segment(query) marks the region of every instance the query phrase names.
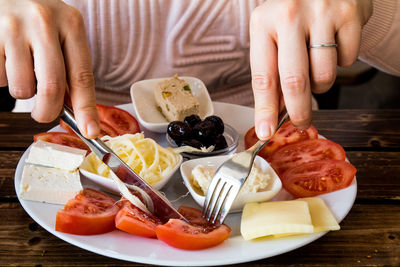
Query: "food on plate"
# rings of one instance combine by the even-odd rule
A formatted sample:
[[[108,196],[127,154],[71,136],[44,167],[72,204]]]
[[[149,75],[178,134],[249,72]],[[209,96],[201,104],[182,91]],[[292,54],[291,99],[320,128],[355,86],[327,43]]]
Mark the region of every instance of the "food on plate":
[[[212,225],[206,222],[201,216],[201,211],[190,207],[181,207],[177,210],[190,221],[190,224],[182,220],[176,219],[171,219],[166,223],[162,225],[157,225],[156,230],[157,238],[171,246],[176,248],[188,250],[197,250],[209,248],[217,245],[228,239],[231,232],[230,228],[224,224],[217,226]]]
[[[311,125],[307,130],[300,130],[295,127],[290,121],[286,121],[270,140],[265,146],[258,154],[258,155],[262,157],[268,161],[271,161],[271,157],[274,152],[279,148],[283,146],[288,144],[310,139],[318,139],[318,132],[315,127]],[[255,132],[255,128],[253,127],[248,130],[245,136],[245,148],[247,149],[253,145],[259,140]]]
[[[143,211],[132,204],[128,201],[124,200],[122,206],[116,216],[115,221],[116,228],[122,231],[135,235],[152,238],[156,238],[156,226],[161,224],[161,221],[156,217]]]
[[[72,147],[83,149],[88,151],[90,150],[88,146],[78,137],[69,133],[61,132],[43,132],[45,133],[41,133],[34,135],[34,141],[36,142],[39,140],[45,141],[47,142],[54,143],[67,146]]]
[[[170,175],[171,173],[181,160],[181,155],[177,153],[171,148],[166,148],[162,147],[150,138],[145,138],[143,133],[137,133],[135,134],[127,134],[115,137],[103,137],[102,140],[126,163],[149,184],[153,185]],[[111,176],[109,167],[99,160],[95,154],[91,152],[85,159],[81,167],[82,168],[90,172],[106,177],[112,178]]]
[[[265,236],[269,236],[275,238],[291,235],[322,232],[324,231],[339,230],[340,227],[330,210],[322,199],[314,197],[304,198],[294,200],[259,203],[248,203],[244,208],[241,221],[241,234],[245,240],[253,239]]]
[[[240,231],[244,239],[247,240],[253,239],[265,236],[278,235],[300,234],[313,233],[314,229],[307,201],[291,200],[289,201],[278,201],[258,203],[247,203],[243,210],[241,221]]]
[[[323,199],[316,197],[311,197],[307,198],[302,198],[298,200],[306,201],[308,205],[312,221],[314,228],[314,233],[328,231],[339,230],[340,227],[329,208],[328,208]]]
[[[107,123],[101,120],[99,121],[100,127],[100,132],[99,136],[101,137],[107,135],[113,137],[120,135],[118,133],[118,132]],[[68,131],[68,133],[73,134],[71,135],[76,135],[76,133],[70,128],[68,124],[66,124],[61,118],[60,120],[60,127]]]
[[[338,144],[332,141],[324,139],[312,139],[310,140],[306,140],[286,145],[282,147],[275,151],[271,157],[271,165],[278,174],[281,175],[287,170],[300,165],[304,163],[319,160],[335,159],[336,160],[345,160],[345,152],[343,148]]]
[[[317,160],[319,161],[308,162],[292,168],[285,171],[281,177],[280,177],[284,188],[295,197],[309,197],[331,192],[348,187],[352,182],[357,170],[352,164],[342,160]]]
[[[272,178],[268,173],[264,173],[261,169],[257,164],[253,163],[253,167],[252,168],[249,176],[239,192],[239,196],[244,194],[260,192],[269,188],[270,184],[273,183]],[[191,182],[194,188],[204,196],[206,193],[213,177],[216,171],[213,168],[199,164],[193,168],[191,174]]]
[[[119,207],[111,197],[101,192],[87,188],[82,190],[73,198],[69,200],[63,209],[61,209],[57,212],[56,219],[55,230],[61,232],[79,235],[91,235],[107,233],[115,229],[115,217],[119,210]]]
[[[167,128],[167,133],[174,142],[179,146],[188,146],[196,148],[209,147],[213,146],[214,150],[218,150],[223,149],[227,147],[227,142],[223,134],[225,126],[221,118],[215,115],[209,116],[202,120],[198,115],[192,114],[192,115],[185,117],[183,121],[174,121],[170,122]]]
[[[186,81],[178,77],[177,73],[172,78],[163,80],[157,84],[157,85],[154,89],[154,95],[156,103],[159,109],[164,116],[168,121],[181,121],[187,116],[194,114],[199,114],[199,103],[197,99],[193,96],[190,86]]]
[[[78,192],[82,189],[79,173],[77,170],[72,171],[27,164],[24,167],[22,177],[20,184],[19,195],[20,199],[37,201],[55,204],[64,204]]]
[[[41,140],[39,140],[30,147],[30,150],[28,156],[26,160],[27,163],[44,165],[49,167],[58,168],[71,171],[76,170],[80,166],[84,159],[87,152],[86,150],[48,142]]]
[[[106,135],[112,136],[107,133],[111,133],[111,128],[116,131],[117,135],[132,134],[139,133],[140,129],[139,125],[136,119],[128,112],[124,110],[117,107],[97,104],[97,109],[99,116],[100,121],[103,122],[103,126],[102,130],[108,134]],[[100,123],[100,127],[102,124]]]

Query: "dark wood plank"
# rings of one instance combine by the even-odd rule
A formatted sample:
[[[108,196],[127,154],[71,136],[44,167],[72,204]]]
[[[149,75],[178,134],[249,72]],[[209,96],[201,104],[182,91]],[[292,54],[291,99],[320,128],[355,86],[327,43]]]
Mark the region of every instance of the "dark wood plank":
[[[400,206],[386,205],[360,205],[356,204],[341,224],[342,230],[329,233],[320,239],[304,247],[285,254],[250,263],[254,266],[279,266],[296,265],[303,266],[338,265],[354,266],[377,265],[396,266],[400,265],[400,221]],[[0,207],[0,256],[2,266],[12,265],[27,266],[37,265],[48,266],[139,266],[141,265],[113,259],[94,254],[69,244],[50,234],[31,219],[18,203],[2,203]]]
[[[400,203],[400,152],[370,152],[360,151],[358,152],[347,152],[347,156],[351,162],[355,165],[358,170],[357,176],[358,186],[358,190],[357,201],[365,200],[372,201],[381,200],[396,201]],[[14,188],[14,174],[16,166],[23,152],[21,151],[0,151],[0,199],[14,199],[15,201],[16,196]]]

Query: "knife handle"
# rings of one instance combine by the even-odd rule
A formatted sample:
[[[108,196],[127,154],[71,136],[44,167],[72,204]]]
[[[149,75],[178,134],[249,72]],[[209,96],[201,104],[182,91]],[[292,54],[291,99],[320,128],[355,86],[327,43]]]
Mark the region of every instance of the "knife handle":
[[[78,128],[73,112],[68,106],[64,104],[63,109],[60,115],[60,118],[71,127],[71,128],[86,144],[101,160],[103,159],[106,154],[112,153],[113,155],[113,151],[103,142],[98,138],[94,139],[90,139],[86,138],[83,136]]]

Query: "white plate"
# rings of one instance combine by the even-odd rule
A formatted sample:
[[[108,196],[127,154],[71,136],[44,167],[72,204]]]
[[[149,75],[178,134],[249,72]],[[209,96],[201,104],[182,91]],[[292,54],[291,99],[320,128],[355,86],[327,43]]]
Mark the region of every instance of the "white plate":
[[[156,79],[141,80],[133,84],[130,89],[132,101],[134,105],[136,116],[142,126],[151,131],[161,133],[166,132],[169,123],[157,108],[154,96],[154,89],[160,81],[170,78],[158,78]],[[198,100],[200,105],[199,116],[203,119],[208,116],[213,115],[214,111],[210,96],[206,87],[199,78],[185,76],[180,78],[184,79],[190,86],[193,95]]]
[[[290,251],[305,245],[323,236],[326,233],[287,237],[274,240],[246,241],[240,236],[240,213],[230,214],[225,221],[232,229],[231,237],[221,245],[209,249],[197,251],[188,251],[175,249],[157,240],[134,236],[117,230],[106,234],[91,236],[80,236],[61,233],[54,230],[56,213],[62,206],[23,200],[19,199],[20,203],[29,215],[46,230],[69,243],[90,251],[106,256],[128,261],[151,264],[177,266],[200,266],[223,265],[246,262],[270,257]],[[215,114],[222,117],[225,122],[233,126],[240,134],[238,151],[242,151],[244,147],[243,137],[248,129],[253,126],[254,110],[250,108],[224,103],[214,103]],[[357,188],[356,178],[348,188],[320,196],[331,210],[338,221],[342,221],[350,210],[355,200]],[[164,188],[165,195],[172,201],[174,206],[187,205],[195,207],[199,207],[188,193],[178,171]],[[21,158],[17,166],[15,174],[15,188],[18,193],[23,168],[28,151],[26,151]],[[158,140],[160,145],[165,145],[165,134],[158,134],[145,131],[145,136]],[[293,199],[286,191],[282,190],[274,199],[279,200]],[[133,105],[120,106],[134,114]]]
[[[237,197],[233,203],[230,212],[237,212],[241,211],[246,203],[251,202],[262,202],[270,200],[281,190],[282,186],[281,181],[278,176],[266,160],[256,155],[255,162],[260,169],[262,173],[266,173],[270,176],[271,180],[267,190],[259,192],[239,195]],[[183,163],[180,168],[180,171],[185,184],[196,203],[203,207],[205,199],[205,196],[198,193],[193,187],[191,180],[191,175],[193,168],[199,165],[207,166],[215,170],[232,155],[224,155],[222,156],[218,156],[201,158],[189,160]]]

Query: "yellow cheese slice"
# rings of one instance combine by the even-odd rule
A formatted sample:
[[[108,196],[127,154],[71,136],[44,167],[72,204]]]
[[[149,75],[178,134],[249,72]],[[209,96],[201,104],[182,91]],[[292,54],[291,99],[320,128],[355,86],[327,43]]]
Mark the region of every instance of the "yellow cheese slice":
[[[309,198],[303,198],[299,199],[307,202],[311,216],[313,227],[314,225],[314,233],[333,230],[339,230],[340,227],[329,208],[326,205],[323,199],[315,197],[311,197]]]
[[[247,240],[265,236],[287,234],[294,234],[313,233],[314,229],[311,218],[307,202],[299,200],[293,200],[291,201],[282,201],[258,203],[247,203],[243,210],[241,222],[241,233],[244,239]]]

